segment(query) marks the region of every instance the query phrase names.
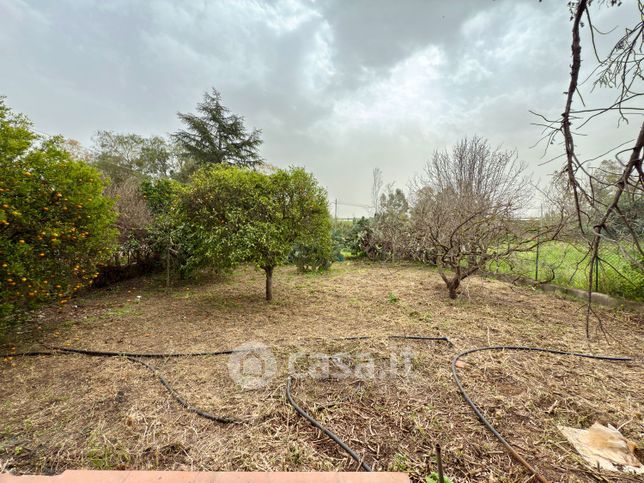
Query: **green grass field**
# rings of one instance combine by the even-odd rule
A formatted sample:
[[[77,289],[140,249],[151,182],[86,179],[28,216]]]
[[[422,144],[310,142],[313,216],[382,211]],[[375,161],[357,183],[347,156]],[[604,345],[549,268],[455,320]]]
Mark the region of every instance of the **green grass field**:
[[[538,281],[547,281],[559,285],[583,289],[587,289],[588,283],[589,257],[584,246],[560,242],[550,242],[541,246],[539,250],[539,260]],[[616,246],[605,243],[601,248],[597,287],[592,287],[594,291],[636,300],[644,301],[644,272],[640,269],[624,254],[620,253]],[[528,278],[535,279],[537,250],[530,252],[514,254],[508,262],[492,262],[488,268],[491,272],[517,274]]]

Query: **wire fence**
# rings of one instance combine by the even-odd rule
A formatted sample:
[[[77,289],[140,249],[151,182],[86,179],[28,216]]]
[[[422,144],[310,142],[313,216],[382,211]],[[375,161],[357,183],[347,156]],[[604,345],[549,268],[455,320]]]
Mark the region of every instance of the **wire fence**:
[[[610,242],[602,242],[600,246],[599,259],[590,267],[590,256],[586,245],[582,243],[551,241],[540,245],[530,252],[518,252],[513,254],[506,260],[491,263],[487,270],[494,272],[514,274],[543,283],[548,283],[588,290],[589,270],[593,269],[593,291],[634,300],[644,301],[644,260],[634,247],[626,248]],[[329,203],[336,222],[350,223],[361,216],[339,216],[338,207],[349,207],[363,210],[366,217],[371,217],[373,213],[373,205],[345,202],[335,199]],[[537,220],[543,215],[544,205],[531,205],[523,208],[521,221]]]
[[[589,254],[585,245],[556,241],[544,243],[531,252],[513,254],[508,260],[492,263],[489,269],[494,272],[515,274],[541,282],[550,283],[587,290],[589,281],[589,271],[593,269],[593,291],[635,300],[644,301],[644,271],[641,267],[644,261],[639,258],[634,247],[630,249],[607,243],[600,245],[599,259],[591,267]]]

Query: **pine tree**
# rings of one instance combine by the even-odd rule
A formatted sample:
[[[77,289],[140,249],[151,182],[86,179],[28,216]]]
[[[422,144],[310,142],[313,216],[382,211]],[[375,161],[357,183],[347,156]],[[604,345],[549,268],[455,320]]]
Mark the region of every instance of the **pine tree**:
[[[197,107],[197,114],[179,113],[179,117],[186,127],[172,135],[174,139],[182,150],[187,159],[184,170],[190,172],[201,166],[212,164],[220,164],[249,167],[253,167],[264,163],[257,150],[262,143],[260,136],[261,131],[257,130],[247,133],[243,118],[230,112],[221,102],[221,95],[214,88],[211,92],[205,93],[203,102],[199,103]]]

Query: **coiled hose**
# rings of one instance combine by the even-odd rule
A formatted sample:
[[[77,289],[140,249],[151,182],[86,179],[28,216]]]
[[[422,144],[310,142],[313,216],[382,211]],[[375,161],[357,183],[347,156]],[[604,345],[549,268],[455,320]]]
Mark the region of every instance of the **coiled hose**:
[[[458,375],[456,363],[464,356],[477,352],[493,350],[508,350],[538,352],[560,355],[574,356],[579,357],[600,360],[625,362],[633,359],[626,357],[617,357],[597,355],[542,348],[522,346],[487,346],[463,351],[456,355],[452,360],[451,367],[452,375],[459,390],[464,399],[469,405],[483,424],[499,441],[513,458],[528,470],[536,479],[542,483],[548,483],[548,480],[539,474],[536,469],[519,454],[514,449],[509,443],[490,422],[484,415],[478,406],[472,400],[467,393]]]

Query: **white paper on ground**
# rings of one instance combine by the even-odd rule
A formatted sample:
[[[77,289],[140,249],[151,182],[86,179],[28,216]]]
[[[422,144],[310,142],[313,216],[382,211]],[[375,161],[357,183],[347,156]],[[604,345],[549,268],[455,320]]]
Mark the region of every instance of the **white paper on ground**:
[[[604,426],[596,422],[588,430],[559,426],[557,427],[583,458],[594,468],[598,468],[610,471],[616,471],[628,473],[644,474],[644,467],[635,456],[634,452],[636,444],[628,440],[616,429],[612,425]]]

